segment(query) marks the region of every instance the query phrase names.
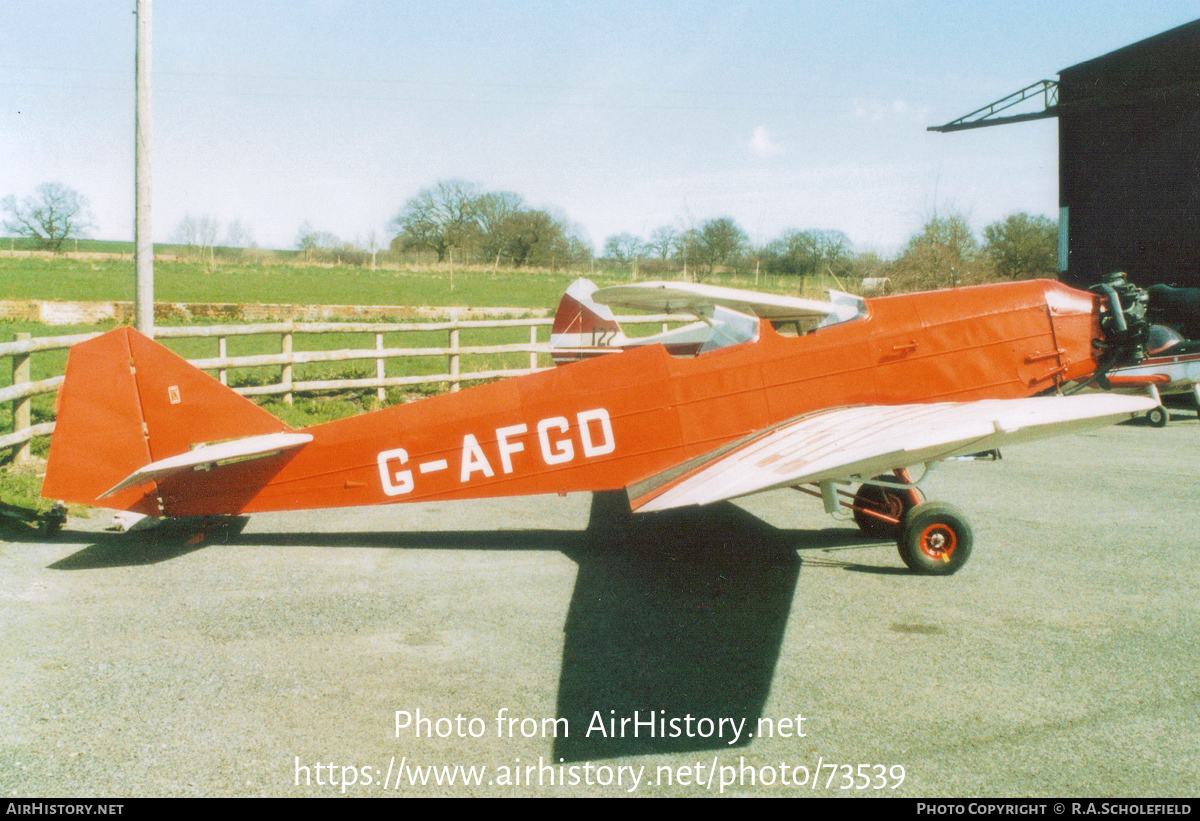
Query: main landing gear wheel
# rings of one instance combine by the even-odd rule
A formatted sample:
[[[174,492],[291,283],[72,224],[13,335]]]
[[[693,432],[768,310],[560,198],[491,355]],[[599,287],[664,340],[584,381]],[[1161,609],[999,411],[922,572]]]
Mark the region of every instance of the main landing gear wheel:
[[[1169,413],[1164,406],[1160,405],[1147,412],[1146,417],[1151,426],[1157,428],[1163,428],[1169,423]]]
[[[926,575],[951,575],[958,571],[966,562],[970,555],[973,541],[972,531],[964,514],[954,506],[938,502],[925,502],[912,508],[906,517],[903,532],[898,541],[899,553],[905,564],[914,572]]]
[[[923,503],[924,497],[920,491],[915,489],[911,492],[907,490],[868,484],[862,484],[856,492],[852,511],[854,520],[865,536],[877,538],[897,539],[901,536],[906,515],[915,505],[913,498],[914,492]],[[867,511],[877,512],[897,520],[895,524],[872,515]],[[896,476],[888,475],[876,477],[877,480],[896,480]]]

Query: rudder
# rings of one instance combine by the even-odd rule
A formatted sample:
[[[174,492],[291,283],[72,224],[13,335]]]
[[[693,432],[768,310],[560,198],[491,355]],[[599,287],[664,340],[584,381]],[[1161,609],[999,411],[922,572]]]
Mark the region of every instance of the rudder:
[[[198,444],[289,430],[283,422],[132,328],[124,327],[71,347],[64,382],[58,396],[55,431],[52,437],[42,495],[47,498],[162,516],[156,484],[130,488],[100,501],[99,496],[142,467],[154,461],[185,453]]]
[[[591,297],[599,288],[589,280],[580,277],[571,284],[560,300],[555,316],[551,334],[552,357],[557,365],[606,352],[600,349],[622,346],[626,339],[610,308],[595,302]]]

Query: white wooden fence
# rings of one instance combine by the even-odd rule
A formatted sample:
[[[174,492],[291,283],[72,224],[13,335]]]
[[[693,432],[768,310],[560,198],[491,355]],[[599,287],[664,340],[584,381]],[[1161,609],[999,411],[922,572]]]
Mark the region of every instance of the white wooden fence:
[[[447,384],[450,391],[458,391],[462,383],[529,374],[543,369],[538,358],[551,352],[548,341],[539,341],[539,329],[554,323],[550,318],[450,321],[419,323],[311,323],[291,321],[259,324],[207,326],[155,327],[155,339],[216,338],[218,347],[217,357],[189,360],[195,367],[214,372],[223,384],[227,384],[228,370],[278,365],[281,374],[279,383],[232,388],[245,396],[282,395],[289,405],[294,394],[326,391],[376,389],[381,402],[387,387],[439,383]],[[12,432],[0,436],[0,450],[17,448],[12,460],[19,465],[31,459],[30,444],[33,439],[52,434],[55,422],[31,423],[31,401],[34,396],[56,393],[65,380],[62,375],[31,382],[31,359],[34,353],[64,349],[97,336],[99,332],[55,337],[33,338],[27,333],[16,333],[13,342],[0,343],[0,357],[12,358],[12,385],[0,389],[0,403],[12,402]],[[293,366],[311,363],[357,361],[375,361],[375,377],[300,381],[293,380]],[[295,334],[373,334],[374,347],[360,349],[297,351],[292,347]],[[528,327],[529,343],[466,346],[459,344],[462,330]],[[385,360],[412,357],[445,357],[447,373],[385,377]],[[279,335],[280,353],[231,357],[226,354],[229,336]],[[529,367],[472,371],[462,370],[462,356],[528,352]],[[384,335],[388,333],[445,333],[446,346],[411,348],[384,347]],[[666,330],[668,323],[694,321],[694,316],[661,314],[618,318],[623,325],[656,324]]]

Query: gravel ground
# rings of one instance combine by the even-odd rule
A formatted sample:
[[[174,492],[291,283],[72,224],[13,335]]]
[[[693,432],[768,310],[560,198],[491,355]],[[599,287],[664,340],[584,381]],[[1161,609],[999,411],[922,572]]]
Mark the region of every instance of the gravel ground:
[[[1200,485],[1195,414],[1179,412],[1164,431],[1133,424],[1009,450],[998,464],[946,464],[931,476],[928,493],[964,508],[975,526],[975,554],[953,578],[918,578],[905,572],[894,547],[822,515],[817,501],[786,491],[630,524],[613,512],[611,499],[586,495],[263,515],[223,522],[200,535],[195,521],[128,535],[105,532],[106,516],[72,520],[54,543],[13,528],[0,532],[0,794],[26,796],[251,795],[686,795],[725,795],[1082,796],[1195,796],[1200,765],[1200,574],[1196,563]],[[478,785],[437,784],[429,765],[486,767]],[[601,735],[595,724],[635,714],[668,731]],[[396,711],[427,719],[464,719],[397,728]]]

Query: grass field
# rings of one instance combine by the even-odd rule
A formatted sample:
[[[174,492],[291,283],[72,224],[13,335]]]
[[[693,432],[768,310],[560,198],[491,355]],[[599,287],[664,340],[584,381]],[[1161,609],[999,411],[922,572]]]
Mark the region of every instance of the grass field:
[[[452,290],[448,270],[376,270],[344,266],[331,267],[263,264],[218,265],[211,271],[199,263],[158,261],[155,265],[155,299],[167,302],[195,302],[441,306],[553,307],[565,288],[579,274],[514,271],[456,271]],[[89,260],[0,257],[0,299],[33,300],[131,301],[135,296],[132,263],[119,260]],[[601,275],[597,280],[608,281],[613,277]]]
[[[133,254],[134,246],[133,241],[121,241],[90,239],[65,240],[62,252]],[[0,240],[0,250],[37,251],[44,250],[41,241],[26,237],[5,237]],[[184,246],[167,245],[155,243],[155,254],[167,254],[183,250]]]
[[[198,262],[155,261],[155,299],[170,302],[218,302],[432,306],[476,306],[553,308],[569,283],[583,275],[602,285],[631,281],[630,271],[583,268],[567,271],[456,268],[452,285],[449,265],[375,270],[350,266],[321,266],[296,263],[217,263],[213,270]],[[127,260],[86,260],[62,256],[53,258],[0,256],[0,299],[37,300],[131,301],[134,296],[133,265]],[[828,287],[841,287],[833,279],[763,276],[756,285],[761,291],[818,296]],[[718,273],[703,280],[715,284],[755,288],[755,277]],[[679,273],[643,274],[642,279],[678,279]]]

